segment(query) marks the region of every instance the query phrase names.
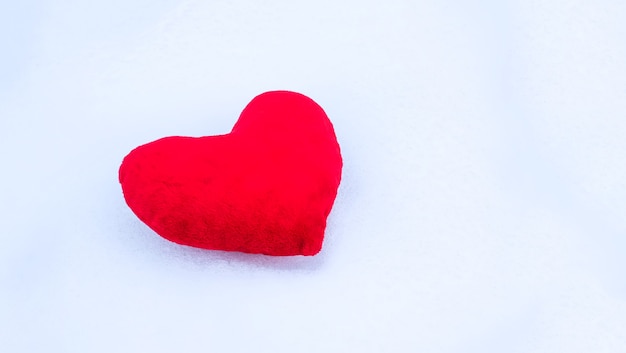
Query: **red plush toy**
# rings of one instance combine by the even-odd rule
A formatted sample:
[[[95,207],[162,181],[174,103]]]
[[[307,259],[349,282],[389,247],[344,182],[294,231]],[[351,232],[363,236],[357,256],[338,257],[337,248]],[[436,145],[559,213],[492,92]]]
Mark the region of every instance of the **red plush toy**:
[[[341,177],[342,159],[332,124],[320,106],[304,95],[286,91],[265,92],[254,98],[243,111],[230,134],[197,138],[187,137],[166,137],[136,148],[125,157],[119,171],[119,178],[126,201],[138,218],[163,237],[177,243],[201,248],[273,255],[315,255],[321,250],[327,218],[334,202]]]

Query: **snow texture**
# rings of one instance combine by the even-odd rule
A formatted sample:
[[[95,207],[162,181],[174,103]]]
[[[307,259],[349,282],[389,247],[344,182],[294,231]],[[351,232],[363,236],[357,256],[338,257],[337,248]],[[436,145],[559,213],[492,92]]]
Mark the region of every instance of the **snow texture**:
[[[0,352],[625,352],[626,344],[626,2],[614,0],[408,1],[161,0],[107,1],[7,0],[0,11],[0,318]],[[116,174],[122,159],[135,146],[169,135],[197,136],[228,133],[248,100],[261,92],[278,89],[300,91],[317,101],[333,120],[344,158],[343,181],[329,222],[323,251],[316,257],[279,258],[198,250],[170,243],[151,232],[125,205]]]

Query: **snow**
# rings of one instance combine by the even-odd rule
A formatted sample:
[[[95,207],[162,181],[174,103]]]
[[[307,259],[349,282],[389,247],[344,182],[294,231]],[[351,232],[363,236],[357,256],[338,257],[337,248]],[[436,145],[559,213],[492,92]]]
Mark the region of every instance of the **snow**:
[[[0,351],[7,352],[596,352],[626,351],[626,60],[626,4],[622,1],[543,0],[479,1],[201,1],[183,0],[89,1],[32,0],[5,4],[0,12],[0,230]],[[117,179],[117,169],[124,155],[136,146],[167,135],[210,135],[228,132],[246,103],[257,94],[276,89],[296,90],[313,98],[325,109],[335,126],[344,157],[344,178],[330,219],[323,253],[313,258],[278,258],[197,250],[169,243],[145,227],[125,205]]]

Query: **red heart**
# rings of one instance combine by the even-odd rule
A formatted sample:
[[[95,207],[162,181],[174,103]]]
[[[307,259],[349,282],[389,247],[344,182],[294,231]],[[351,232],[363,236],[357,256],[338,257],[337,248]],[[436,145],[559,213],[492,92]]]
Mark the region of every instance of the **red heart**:
[[[332,124],[320,106],[304,95],[286,91],[265,92],[254,98],[243,111],[229,134],[196,138],[188,137],[166,137],[138,147],[125,156],[119,171],[119,178],[126,202],[138,218],[163,237],[176,243],[208,249],[279,255],[315,255],[321,248],[327,219],[336,196],[341,177],[342,159]]]

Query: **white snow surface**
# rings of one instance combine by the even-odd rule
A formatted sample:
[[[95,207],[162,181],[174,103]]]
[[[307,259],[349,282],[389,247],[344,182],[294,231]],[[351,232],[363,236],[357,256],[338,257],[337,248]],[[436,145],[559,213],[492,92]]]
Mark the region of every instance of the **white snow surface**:
[[[0,16],[0,352],[626,352],[626,2],[615,0],[405,1],[163,0],[104,1],[4,0]],[[310,96],[324,108],[334,124],[344,158],[343,180],[329,221],[324,248],[318,256],[282,258],[199,250],[170,243],[149,230],[126,206],[116,177],[121,160],[133,147],[168,135],[198,136],[228,133],[244,106],[257,94],[276,89],[294,90]]]

